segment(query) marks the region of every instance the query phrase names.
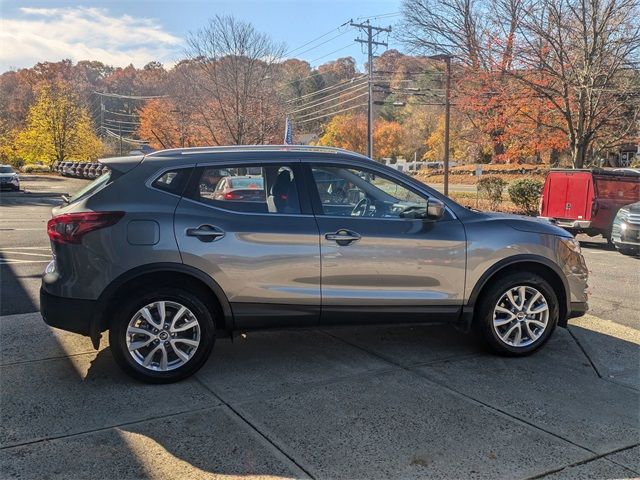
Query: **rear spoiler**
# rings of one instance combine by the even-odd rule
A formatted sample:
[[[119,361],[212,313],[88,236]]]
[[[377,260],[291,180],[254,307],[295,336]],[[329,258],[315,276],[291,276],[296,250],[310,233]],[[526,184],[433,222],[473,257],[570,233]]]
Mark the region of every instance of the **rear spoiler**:
[[[115,157],[100,159],[98,160],[100,164],[106,165],[110,169],[117,172],[121,173],[125,173],[131,170],[139,164],[140,164],[144,157],[144,155],[133,155],[131,156]]]

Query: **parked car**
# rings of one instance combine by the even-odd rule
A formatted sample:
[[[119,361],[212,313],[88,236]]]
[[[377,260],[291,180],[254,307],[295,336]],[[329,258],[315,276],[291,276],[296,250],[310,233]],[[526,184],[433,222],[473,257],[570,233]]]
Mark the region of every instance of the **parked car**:
[[[177,381],[191,375],[205,363],[217,338],[251,330],[268,328],[449,322],[465,330],[475,327],[490,348],[501,355],[520,356],[534,352],[548,340],[557,325],[566,326],[568,317],[582,315],[587,309],[587,269],[577,241],[566,231],[544,220],[469,210],[409,176],[354,153],[331,148],[256,146],[179,149],[101,160],[111,169],[55,210],[47,226],[54,256],[42,278],[41,311],[46,324],[90,336],[97,349],[102,332],[109,330],[110,347],[117,362],[132,377],[158,383]],[[266,196],[257,202],[210,196],[211,178],[237,178],[259,175]]]
[[[96,167],[96,177],[99,177],[108,171],[108,167],[107,166],[102,164],[103,163],[99,163]]]
[[[83,167],[81,172],[82,174],[82,178],[86,178],[85,179],[89,178],[89,171],[91,166],[91,162],[87,162],[83,164]]]
[[[584,233],[590,236],[601,235],[611,242],[612,225],[615,215],[621,207],[640,200],[640,174],[630,171],[619,171],[599,169],[559,169],[550,171],[546,178],[541,198],[540,213],[541,217],[550,219],[573,234]]]
[[[88,172],[88,178],[91,179],[95,179],[97,175],[96,174],[97,163],[91,163]]]
[[[0,165],[0,190],[7,190],[20,191],[20,182],[18,173],[14,170],[12,166],[8,165]]]
[[[612,230],[612,241],[618,251],[623,254],[628,255],[640,255],[640,201],[636,203],[624,206],[618,212],[614,220]]]
[[[260,202],[264,202],[266,198],[263,186],[263,178],[261,177],[246,175],[248,176],[231,176],[222,178],[218,183],[210,198],[218,200],[227,200]]]
[[[73,177],[77,176],[76,175],[76,172],[77,166],[80,164],[77,162],[71,162],[68,166],[67,168],[68,176]]]

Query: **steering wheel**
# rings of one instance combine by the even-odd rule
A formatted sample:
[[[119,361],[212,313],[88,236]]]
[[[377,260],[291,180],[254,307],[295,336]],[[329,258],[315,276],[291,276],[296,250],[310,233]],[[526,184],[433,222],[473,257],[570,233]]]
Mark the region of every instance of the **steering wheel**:
[[[351,213],[351,216],[366,216],[371,204],[370,200],[366,197],[364,197],[355,205]]]

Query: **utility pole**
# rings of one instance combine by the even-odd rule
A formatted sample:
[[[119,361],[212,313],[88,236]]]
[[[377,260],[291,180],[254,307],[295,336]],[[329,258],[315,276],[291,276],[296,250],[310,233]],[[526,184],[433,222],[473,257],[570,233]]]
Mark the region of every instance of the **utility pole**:
[[[102,137],[103,139],[105,135],[104,130],[104,115],[105,107],[104,100],[102,96],[100,96],[100,125],[99,129],[101,138]]]
[[[123,152],[123,143],[122,132],[122,128],[120,124],[119,127],[119,144],[120,156],[122,156]]]
[[[444,195],[448,197],[449,181],[449,172],[450,150],[450,106],[451,70],[451,56],[447,56],[445,59],[446,70],[445,89],[445,125],[444,140],[445,144],[444,163]]]
[[[451,62],[452,56],[447,54],[439,54],[428,57],[429,59],[444,61],[445,63],[445,120],[444,143],[444,157],[443,161],[444,173],[444,195],[448,197],[449,183],[449,171],[450,149],[450,120],[451,94]]]
[[[367,45],[368,49],[368,114],[367,131],[368,135],[367,150],[367,156],[373,159],[373,124],[374,120],[373,115],[374,114],[373,107],[373,46],[381,46],[388,47],[387,43],[376,41],[373,39],[374,33],[391,32],[391,26],[387,28],[372,26],[368,19],[367,22],[359,24],[351,21],[349,25],[363,30],[367,37],[366,40],[358,38],[354,41]]]

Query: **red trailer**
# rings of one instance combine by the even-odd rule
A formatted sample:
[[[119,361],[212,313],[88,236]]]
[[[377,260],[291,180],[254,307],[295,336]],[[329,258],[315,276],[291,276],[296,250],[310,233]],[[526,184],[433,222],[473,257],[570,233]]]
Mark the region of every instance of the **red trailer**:
[[[617,212],[623,206],[640,201],[640,174],[630,171],[617,171],[601,169],[555,169],[548,172],[540,201],[540,216],[550,219],[573,234],[582,233],[592,236],[600,234],[610,241],[612,223]]]

